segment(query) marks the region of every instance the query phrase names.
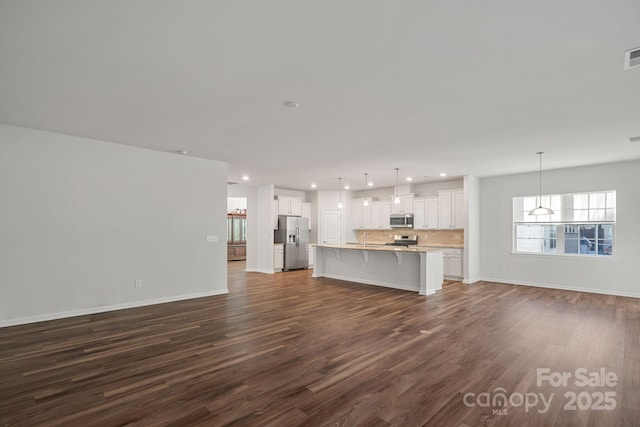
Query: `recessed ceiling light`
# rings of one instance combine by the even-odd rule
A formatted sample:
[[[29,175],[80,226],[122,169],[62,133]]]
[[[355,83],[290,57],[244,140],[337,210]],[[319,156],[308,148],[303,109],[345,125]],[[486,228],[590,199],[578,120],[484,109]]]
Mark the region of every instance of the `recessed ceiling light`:
[[[314,183],[312,183],[311,186],[311,188],[315,188],[318,186]]]
[[[375,184],[372,182],[368,182],[368,186],[371,187]]]
[[[250,179],[249,176],[245,175],[243,175],[242,178],[244,181],[248,181]]]
[[[406,177],[406,181],[412,181],[412,177]]]
[[[447,174],[443,172],[438,175],[441,177],[445,177]]]
[[[349,190],[350,188],[350,186],[349,185],[345,185],[344,188],[345,190]]]
[[[287,101],[283,103],[284,106],[288,108],[297,108],[300,106],[298,102],[292,101]]]

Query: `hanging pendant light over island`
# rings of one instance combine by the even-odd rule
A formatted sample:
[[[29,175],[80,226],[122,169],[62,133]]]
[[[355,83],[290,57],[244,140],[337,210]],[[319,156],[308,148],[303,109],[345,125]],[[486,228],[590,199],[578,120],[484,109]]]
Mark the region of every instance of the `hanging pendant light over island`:
[[[394,204],[400,204],[400,198],[397,192],[398,192],[399,178],[399,168],[395,168],[396,174],[396,184],[394,190]]]
[[[368,173],[364,173],[365,177],[365,194],[363,202],[363,206],[369,206],[369,202],[367,198],[368,177]]]

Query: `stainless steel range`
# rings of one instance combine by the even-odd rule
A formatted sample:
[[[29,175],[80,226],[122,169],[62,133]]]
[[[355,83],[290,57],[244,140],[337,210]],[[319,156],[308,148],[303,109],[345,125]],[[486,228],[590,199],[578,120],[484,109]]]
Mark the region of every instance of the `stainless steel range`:
[[[388,243],[386,243],[386,245],[395,246],[407,246],[405,247],[417,245],[418,241],[418,236],[416,235],[394,235],[394,242]]]

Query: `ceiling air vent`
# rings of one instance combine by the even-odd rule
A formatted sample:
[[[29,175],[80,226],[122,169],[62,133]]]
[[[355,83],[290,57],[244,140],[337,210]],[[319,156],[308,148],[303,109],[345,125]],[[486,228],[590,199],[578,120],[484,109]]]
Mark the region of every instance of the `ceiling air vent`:
[[[625,52],[625,69],[629,69],[640,65],[640,48],[636,48]]]
[[[227,184],[230,185],[234,185],[238,184],[238,182],[232,181],[228,181]]]

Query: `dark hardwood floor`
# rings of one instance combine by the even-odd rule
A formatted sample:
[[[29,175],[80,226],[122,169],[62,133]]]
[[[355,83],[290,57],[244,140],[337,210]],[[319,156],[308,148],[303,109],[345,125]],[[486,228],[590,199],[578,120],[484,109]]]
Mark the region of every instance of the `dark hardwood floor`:
[[[454,281],[427,298],[410,292],[325,279],[312,279],[310,270],[268,275],[244,272],[244,262],[229,263],[229,295],[225,295],[0,329],[0,425],[71,425],[274,426],[316,425],[411,426],[543,425],[590,426],[640,425],[640,300],[627,298],[482,282],[470,286]],[[579,367],[592,372],[602,368],[618,376],[616,384],[601,386],[575,384]],[[572,374],[566,385],[537,384],[537,367]],[[572,392],[577,395],[577,410],[565,409]],[[506,407],[498,400],[501,390],[507,395]],[[545,411],[540,400],[551,401]]]

